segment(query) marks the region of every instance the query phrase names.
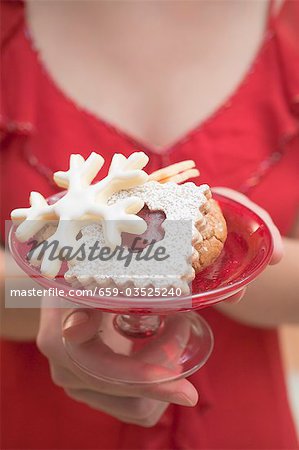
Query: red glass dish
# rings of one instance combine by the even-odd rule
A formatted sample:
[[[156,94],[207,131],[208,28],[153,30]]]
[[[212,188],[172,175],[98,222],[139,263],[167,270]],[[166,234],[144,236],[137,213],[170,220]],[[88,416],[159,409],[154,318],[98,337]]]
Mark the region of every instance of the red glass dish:
[[[79,304],[107,311],[118,313],[128,313],[128,309],[132,312],[146,314],[179,310],[197,309],[212,305],[234,294],[254,280],[269,262],[273,251],[273,244],[270,232],[264,221],[256,214],[245,206],[229,198],[215,193],[213,197],[219,202],[227,223],[228,235],[222,252],[216,262],[197,275],[192,284],[192,292],[189,296],[154,298],[156,297],[137,297],[111,296],[106,298],[101,296],[69,296],[68,292],[72,287],[64,280],[63,274],[67,267],[63,266],[59,276],[54,280],[41,276],[39,269],[29,264],[26,258],[29,248],[28,244],[20,243],[15,236],[16,225],[11,228],[9,239],[10,249],[16,261],[26,273],[44,287],[63,289],[65,293],[65,297]]]
[[[137,385],[166,382],[189,376],[205,364],[213,350],[213,335],[209,326],[199,314],[191,311],[209,306],[224,300],[238,292],[256,278],[264,269],[270,261],[273,250],[273,243],[270,231],[264,221],[256,214],[245,206],[225,196],[214,194],[214,198],[219,202],[227,223],[228,234],[223,251],[215,263],[197,275],[192,284],[192,294],[182,297],[124,297],[78,296],[70,295],[71,286],[64,280],[63,274],[67,267],[63,266],[59,275],[54,281],[43,277],[37,268],[31,266],[26,258],[29,248],[27,244],[21,244],[15,237],[16,226],[12,226],[9,235],[9,244],[11,252],[17,262],[26,273],[46,289],[56,288],[64,290],[64,297],[79,307],[89,307],[111,313],[113,325],[110,329],[108,338],[103,336],[101,326],[89,345],[80,345],[64,340],[65,349],[71,359],[80,369],[96,378],[112,383]],[[103,346],[115,358],[120,357],[123,365],[115,364],[102,364],[101,357]],[[127,354],[123,354],[122,350],[115,347],[116,339],[126,339]],[[139,361],[142,368],[146,362],[146,373],[127,369]],[[48,199],[53,202],[63,194],[59,194]]]

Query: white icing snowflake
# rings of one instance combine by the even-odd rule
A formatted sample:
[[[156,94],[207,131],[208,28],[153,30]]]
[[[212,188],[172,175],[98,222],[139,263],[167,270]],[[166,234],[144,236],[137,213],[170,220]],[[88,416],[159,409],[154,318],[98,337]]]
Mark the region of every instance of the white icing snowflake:
[[[135,152],[127,158],[121,154],[115,154],[112,159],[108,175],[97,183],[91,184],[94,179],[104,164],[103,157],[93,152],[86,160],[80,154],[73,154],[70,158],[70,169],[65,172],[60,171],[54,174],[54,181],[59,186],[67,189],[66,194],[53,204],[48,204],[47,200],[38,192],[31,192],[30,199],[30,208],[15,209],[11,214],[13,220],[22,221],[16,231],[16,236],[19,241],[26,242],[42,229],[48,221],[56,221],[54,232],[47,240],[48,249],[44,252],[41,265],[41,274],[53,278],[58,274],[62,263],[61,258],[53,260],[48,258],[52,250],[51,244],[53,241],[58,242],[57,251],[68,246],[75,249],[77,245],[76,238],[82,227],[82,222],[89,219],[101,221],[106,242],[109,247],[113,248],[121,244],[121,232],[127,232],[141,235],[147,228],[146,222],[136,215],[144,206],[144,202],[138,197],[123,198],[112,205],[108,205],[108,199],[114,194],[120,191],[144,184],[148,179],[147,173],[142,170],[148,162],[148,157],[142,152]]]

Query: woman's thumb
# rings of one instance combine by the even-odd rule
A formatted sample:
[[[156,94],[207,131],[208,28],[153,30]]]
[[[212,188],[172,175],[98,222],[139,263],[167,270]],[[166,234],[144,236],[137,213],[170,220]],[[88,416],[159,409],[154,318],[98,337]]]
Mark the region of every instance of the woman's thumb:
[[[93,338],[97,334],[98,330],[101,320],[101,313],[98,311],[90,309],[83,309],[75,309],[67,310],[63,317],[62,330],[63,337],[67,340],[77,344],[81,344]]]

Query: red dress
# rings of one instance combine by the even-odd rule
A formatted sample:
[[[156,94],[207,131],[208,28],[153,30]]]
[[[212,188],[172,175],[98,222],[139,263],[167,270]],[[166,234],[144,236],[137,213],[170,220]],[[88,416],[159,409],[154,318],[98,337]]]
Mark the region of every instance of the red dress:
[[[222,185],[242,190],[270,212],[283,234],[287,234],[294,223],[298,205],[299,179],[299,126],[298,33],[299,13],[298,2],[286,1],[278,18],[271,21],[263,43],[249,72],[234,94],[213,116],[176,143],[159,154],[78,107],[64,95],[43,68],[26,35],[23,3],[14,1],[2,4],[3,86],[1,116],[3,173],[2,181],[5,192],[2,204],[4,218],[9,218],[10,210],[28,204],[28,193],[33,189],[50,196],[55,190],[46,179],[49,173],[66,167],[70,153],[77,152],[87,156],[92,149],[109,158],[116,150],[127,155],[137,149],[146,151],[151,157],[151,169],[183,159],[195,159],[201,171],[201,180],[212,185]],[[34,343],[1,342],[1,396],[2,406],[1,449],[140,449],[144,450],[205,449],[297,449],[295,433],[287,400],[276,330],[245,326],[225,317],[211,307],[201,312],[215,332],[215,349],[206,366],[190,378],[202,396],[196,408],[170,406],[158,424],[152,429],[123,424],[117,420],[70,399],[51,381],[47,361],[39,352]]]

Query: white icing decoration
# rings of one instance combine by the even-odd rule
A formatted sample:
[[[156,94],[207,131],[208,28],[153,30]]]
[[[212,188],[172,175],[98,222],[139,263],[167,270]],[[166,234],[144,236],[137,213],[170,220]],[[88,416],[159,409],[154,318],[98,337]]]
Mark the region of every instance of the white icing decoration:
[[[25,242],[32,237],[44,227],[48,220],[57,220],[57,229],[48,240],[48,244],[55,240],[59,241],[59,249],[66,246],[76,247],[76,237],[82,226],[82,220],[90,219],[101,220],[106,244],[113,248],[121,243],[121,235],[123,231],[136,234],[141,234],[145,231],[147,226],[145,221],[136,215],[144,205],[142,199],[136,196],[124,197],[113,203],[108,204],[108,199],[114,194],[121,190],[141,185],[147,181],[148,175],[141,169],[149,162],[146,154],[142,152],[135,152],[127,158],[120,154],[115,154],[112,159],[108,174],[105,178],[92,185],[91,183],[104,164],[104,159],[99,155],[93,152],[86,160],[80,155],[71,154],[69,171],[63,172],[55,172],[54,179],[57,185],[68,189],[66,194],[54,204],[49,205],[46,200],[40,193],[32,192],[30,196],[30,208],[14,209],[11,214],[13,220],[23,221],[17,228],[16,236],[21,242]],[[48,260],[51,248],[45,252],[41,266],[41,273],[49,277],[55,277],[58,273],[61,266],[61,260]]]

